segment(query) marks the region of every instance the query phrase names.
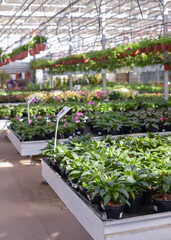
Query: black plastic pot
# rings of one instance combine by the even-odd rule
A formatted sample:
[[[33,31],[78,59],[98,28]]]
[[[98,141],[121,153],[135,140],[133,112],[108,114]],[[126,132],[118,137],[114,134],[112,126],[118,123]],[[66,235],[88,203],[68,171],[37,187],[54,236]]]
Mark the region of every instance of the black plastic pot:
[[[84,133],[84,129],[77,129],[79,130],[75,130],[75,134],[79,136],[83,135]]]
[[[146,128],[146,131],[151,132],[159,132],[159,129],[152,127],[148,127],[150,128]]]
[[[69,181],[72,188],[74,188],[76,190],[80,189],[78,187],[78,179],[76,178],[74,179],[73,179]]]
[[[115,130],[111,130],[109,133],[113,135],[117,135],[121,134],[120,131]]]
[[[143,132],[142,128],[133,128],[131,131],[131,133],[139,133]]]
[[[98,129],[95,129],[95,133],[99,136],[102,136],[108,134],[107,130],[104,130],[100,128],[96,128]]]
[[[123,212],[125,205],[126,204],[121,204],[123,205],[109,206],[104,206],[104,208],[106,212],[107,218],[119,219],[122,218]]]
[[[56,172],[60,174],[61,173],[59,163],[54,161],[51,161],[50,163],[53,168]]]
[[[142,201],[141,199],[141,204],[145,206],[149,206],[153,204],[152,195],[156,193],[156,191],[154,190],[148,190],[150,191],[143,192]]]
[[[157,212],[164,212],[171,211],[171,200],[166,201],[164,200],[160,200],[154,199],[154,195],[153,194],[152,198],[154,206],[154,210]]]
[[[75,135],[74,134],[73,132],[64,132],[64,138],[71,138]]]
[[[122,134],[129,134],[131,131],[131,126],[122,126],[121,129]]]
[[[86,196],[86,199],[90,200],[87,198],[87,193],[88,189],[83,187],[83,186],[78,185],[79,191],[85,198]]]
[[[128,200],[130,204],[130,208],[128,205],[125,205],[124,212],[129,213],[135,213],[139,211],[140,210],[141,200],[142,199],[142,195],[138,196],[136,196],[135,199],[131,198]]]

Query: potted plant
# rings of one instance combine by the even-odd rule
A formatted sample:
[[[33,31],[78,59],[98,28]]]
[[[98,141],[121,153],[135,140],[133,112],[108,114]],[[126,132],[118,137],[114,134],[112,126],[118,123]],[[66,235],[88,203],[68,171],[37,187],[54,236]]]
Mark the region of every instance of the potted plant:
[[[154,206],[154,210],[158,212],[160,212],[171,211],[171,171],[169,170],[161,169],[163,170],[158,170],[158,173],[156,185],[157,185],[156,189],[157,193],[153,195],[152,196]]]
[[[76,123],[67,121],[68,122],[64,122],[63,126],[62,130],[63,128],[64,138],[72,138],[74,136],[75,130],[77,126],[77,124]]]
[[[85,127],[86,126],[84,114],[80,112],[76,113],[74,116],[74,120],[72,120],[75,124],[76,128],[75,129],[75,134],[79,136],[82,135],[83,135]]]
[[[113,179],[108,178],[105,174],[102,173],[99,180],[98,184],[95,188],[95,191],[93,195],[93,199],[98,193],[101,196],[104,210],[105,210],[108,218],[116,218],[114,219],[122,218],[123,212],[123,210],[125,206],[125,204],[129,205],[128,199],[129,195],[126,190],[125,187],[125,186],[118,176],[118,174],[112,178]]]

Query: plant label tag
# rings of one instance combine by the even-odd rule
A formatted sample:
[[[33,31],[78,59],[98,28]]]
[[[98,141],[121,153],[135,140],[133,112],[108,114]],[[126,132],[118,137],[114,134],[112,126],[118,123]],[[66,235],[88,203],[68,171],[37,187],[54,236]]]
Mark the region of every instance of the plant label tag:
[[[31,96],[28,101],[28,123],[30,124],[31,121],[30,120],[29,107],[30,103],[33,101],[34,97],[34,95],[31,95]]]
[[[77,187],[78,189],[78,187],[77,183],[71,183],[71,186],[76,189]]]
[[[65,106],[57,115],[56,128],[55,132],[54,147],[54,154],[55,152],[55,151],[57,143],[57,136],[58,128],[59,120],[72,108],[68,107]],[[55,159],[54,160],[55,162]]]
[[[75,85],[74,88],[75,91],[80,91],[81,89],[81,85]]]
[[[165,129],[162,129],[162,132],[165,132]]]
[[[72,108],[68,107],[65,106],[57,115],[57,118],[60,119]]]
[[[73,137],[74,136],[69,136],[69,139],[72,139]]]
[[[122,218],[123,214],[123,212],[121,212],[119,216],[119,218]]]
[[[30,104],[33,100],[35,97],[36,96],[32,95],[31,96],[28,101],[28,104]]]
[[[157,211],[158,211],[158,208],[155,204],[154,206],[154,210]]]
[[[82,133],[79,131],[77,131],[77,134],[80,135]]]
[[[101,137],[102,134],[99,130],[98,135],[100,135]]]

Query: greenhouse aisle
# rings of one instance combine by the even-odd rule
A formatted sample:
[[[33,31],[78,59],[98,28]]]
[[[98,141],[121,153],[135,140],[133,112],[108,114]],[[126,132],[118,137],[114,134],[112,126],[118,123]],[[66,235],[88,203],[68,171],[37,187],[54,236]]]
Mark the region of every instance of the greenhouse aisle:
[[[91,236],[86,231],[48,185],[43,182],[44,181],[41,175],[41,168],[40,161],[36,161],[36,164],[30,166],[29,158],[20,156],[6,137],[4,132],[0,132],[0,240],[92,240]]]

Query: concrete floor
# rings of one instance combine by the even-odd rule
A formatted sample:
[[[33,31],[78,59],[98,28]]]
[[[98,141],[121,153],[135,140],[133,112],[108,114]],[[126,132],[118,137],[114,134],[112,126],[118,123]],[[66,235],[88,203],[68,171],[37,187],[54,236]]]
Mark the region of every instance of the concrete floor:
[[[44,180],[41,175],[41,168],[40,161],[36,161],[34,165],[30,166],[30,162],[28,157],[21,157],[5,135],[5,132],[0,131],[0,240],[93,240],[92,238],[67,208],[59,198],[48,185],[43,183]]]

